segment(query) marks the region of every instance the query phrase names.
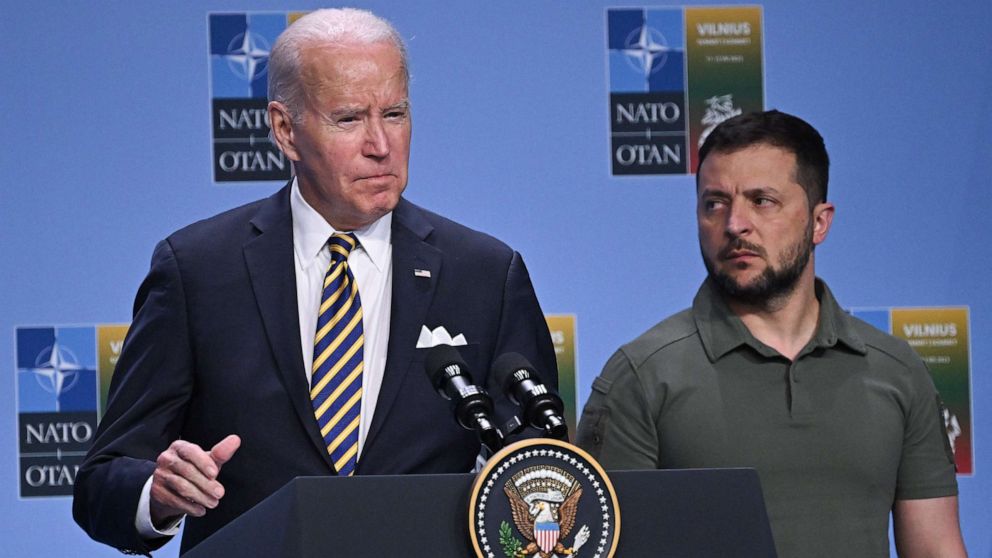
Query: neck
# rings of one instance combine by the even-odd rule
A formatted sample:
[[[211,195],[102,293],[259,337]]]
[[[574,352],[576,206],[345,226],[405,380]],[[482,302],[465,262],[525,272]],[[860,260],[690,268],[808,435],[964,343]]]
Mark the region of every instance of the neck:
[[[300,167],[294,167],[297,173],[297,184],[301,195],[305,202],[319,214],[337,232],[351,232],[359,230],[369,225],[377,219],[363,220],[351,215],[344,215],[340,211],[336,212],[329,202],[317,193],[318,191],[301,171]]]
[[[737,315],[755,338],[792,360],[814,335],[817,327],[819,315],[819,302],[815,294],[815,276],[811,262],[797,281],[795,289],[788,294],[760,305],[748,304],[729,299],[726,301],[731,311]]]

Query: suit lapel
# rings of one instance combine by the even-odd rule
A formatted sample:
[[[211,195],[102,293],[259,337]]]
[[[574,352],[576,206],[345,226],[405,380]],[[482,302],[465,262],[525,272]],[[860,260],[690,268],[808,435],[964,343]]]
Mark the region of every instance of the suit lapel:
[[[439,250],[425,241],[434,229],[417,207],[402,198],[393,213],[392,238],[392,288],[391,317],[386,366],[370,430],[366,438],[363,454],[367,452],[385,423],[407,374],[414,373],[410,368],[421,327],[425,324],[427,315],[440,275],[443,257]]]
[[[296,286],[292,220],[289,199],[290,188],[287,186],[265,201],[251,222],[257,229],[258,235],[245,243],[243,251],[255,297],[270,347],[277,363],[279,376],[298,415],[314,446],[333,470],[333,464],[321,438],[313,412],[300,348],[301,344]]]

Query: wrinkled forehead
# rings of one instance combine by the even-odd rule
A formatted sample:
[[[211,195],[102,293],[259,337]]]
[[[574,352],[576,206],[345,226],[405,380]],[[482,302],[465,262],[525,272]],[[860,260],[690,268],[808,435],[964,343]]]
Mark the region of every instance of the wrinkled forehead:
[[[407,99],[407,76],[401,53],[389,41],[366,44],[315,44],[301,50],[301,84],[305,90],[308,101],[331,101],[340,97],[372,94],[385,103],[395,103]]]
[[[731,178],[746,177],[759,182],[763,179],[774,179],[778,182],[789,182],[800,188],[798,181],[798,166],[796,154],[791,150],[765,142],[758,142],[743,146],[710,151],[697,169],[695,180],[697,195],[703,187],[711,187],[728,186],[721,181]]]
[[[370,43],[354,42],[315,42],[307,45],[300,49],[300,72],[304,78],[323,81],[361,78],[373,75],[381,79],[406,78],[406,68],[403,55],[395,45],[388,41]]]

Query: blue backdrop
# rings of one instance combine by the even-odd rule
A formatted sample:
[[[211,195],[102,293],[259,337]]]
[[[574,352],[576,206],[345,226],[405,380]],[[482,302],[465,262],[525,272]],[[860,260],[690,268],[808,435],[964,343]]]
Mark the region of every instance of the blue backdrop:
[[[116,551],[90,542],[71,520],[69,498],[19,499],[14,326],[128,322],[132,300],[156,241],[189,222],[272,193],[279,183],[212,184],[207,11],[312,10],[314,2],[214,1],[201,2],[5,2],[0,23],[0,51],[7,74],[0,87],[3,133],[0,166],[5,184],[0,195],[0,253],[3,259],[0,305],[0,358],[10,375],[0,394],[0,524],[4,524],[4,556],[118,556]],[[704,274],[695,233],[693,180],[689,177],[610,177],[605,2],[404,2],[393,0],[361,4],[392,20],[407,40],[411,59],[414,130],[409,199],[505,240],[524,254],[545,312],[577,314],[579,398],[584,403],[590,383],[612,351],[659,320],[687,306]],[[992,3],[983,0],[940,3],[918,0],[877,4],[853,0],[814,3],[771,0],[764,3],[766,105],[804,116],[824,134],[833,162],[830,194],[838,209],[831,236],[817,252],[818,270],[844,305],[861,307],[969,305],[971,310],[975,457],[975,476],[960,479],[962,527],[971,556],[992,557],[992,481],[985,472],[983,451],[992,434],[989,412],[992,310],[986,282],[991,270],[987,215],[992,157]],[[179,544],[170,544],[161,556],[176,556]]]

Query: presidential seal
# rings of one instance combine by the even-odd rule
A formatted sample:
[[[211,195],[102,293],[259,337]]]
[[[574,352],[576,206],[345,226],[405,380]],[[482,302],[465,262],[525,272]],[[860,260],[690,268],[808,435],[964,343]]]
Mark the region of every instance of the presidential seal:
[[[481,558],[559,558],[583,556],[594,558],[612,558],[618,542],[620,522],[619,509],[614,488],[600,465],[584,451],[570,444],[550,439],[530,439],[512,444],[494,455],[477,478],[472,491],[469,513],[471,539],[476,555]]]

